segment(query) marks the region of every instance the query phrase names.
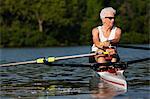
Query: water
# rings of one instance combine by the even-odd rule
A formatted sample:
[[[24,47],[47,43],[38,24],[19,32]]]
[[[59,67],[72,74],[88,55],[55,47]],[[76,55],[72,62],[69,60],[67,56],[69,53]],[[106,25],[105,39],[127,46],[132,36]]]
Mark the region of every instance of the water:
[[[150,61],[142,62],[130,65],[125,72],[126,79],[128,83],[128,88],[127,92],[117,90],[101,82],[98,85],[98,89],[92,89],[90,81],[95,81],[95,72],[91,69],[87,67],[74,67],[62,66],[58,67],[39,64],[32,64],[7,67],[0,67],[1,76],[0,80],[1,89],[0,93],[1,95],[1,99],[14,99],[18,98],[25,99],[67,99],[81,99],[85,98],[88,99],[95,98],[106,99],[110,98],[117,99],[147,99],[150,97],[149,94],[150,89],[149,84],[149,69]],[[40,57],[57,56],[74,55],[78,54],[89,53],[91,47],[87,46],[81,46],[77,47],[64,47],[42,48],[18,48],[4,49],[0,49],[1,53],[0,63],[15,62],[28,60],[32,60]],[[119,54],[122,61],[127,61],[144,58],[149,57],[150,52],[146,50],[141,50],[125,48],[119,48]],[[58,61],[58,63],[87,63],[89,58],[79,58],[77,59],[72,59],[68,60]]]

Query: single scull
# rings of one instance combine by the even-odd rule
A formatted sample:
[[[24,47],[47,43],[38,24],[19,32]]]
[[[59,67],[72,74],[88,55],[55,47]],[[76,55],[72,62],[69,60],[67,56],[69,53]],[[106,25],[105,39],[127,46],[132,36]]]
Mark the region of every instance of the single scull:
[[[109,69],[109,67],[108,65],[108,69],[104,70],[96,70],[96,71],[100,77],[100,81],[101,80],[118,88],[123,90],[127,90],[127,82],[123,74],[125,69],[127,66],[127,64],[123,63],[125,64],[119,64],[119,63],[117,64],[121,66],[117,67],[113,67],[113,64]]]

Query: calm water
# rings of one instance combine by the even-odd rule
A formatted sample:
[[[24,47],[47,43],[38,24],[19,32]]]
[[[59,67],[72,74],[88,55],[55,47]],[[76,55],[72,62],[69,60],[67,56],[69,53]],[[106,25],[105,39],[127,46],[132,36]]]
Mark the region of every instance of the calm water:
[[[87,67],[72,67],[64,66],[58,67],[39,64],[11,66],[12,67],[0,67],[0,71],[1,73],[0,78],[1,92],[0,90],[1,99],[17,99],[15,98],[24,99],[80,99],[89,99],[93,98],[104,97],[100,99],[111,99],[109,98],[118,99],[146,99],[150,98],[149,93],[150,93],[149,80],[149,69],[150,61],[147,61],[138,63],[130,65],[125,72],[126,79],[128,83],[128,88],[127,92],[117,90],[101,82],[97,86],[99,87],[95,89],[91,87],[93,86],[90,81],[96,81],[96,73],[91,69]],[[42,48],[26,48],[0,49],[1,52],[0,57],[0,63],[15,62],[21,61],[32,60],[40,57],[57,56],[74,55],[78,54],[89,53],[91,47],[87,46],[81,46],[77,47],[64,47]],[[144,58],[149,57],[150,53],[148,50],[142,50],[123,48],[118,48],[120,56],[122,61],[127,61]],[[89,58],[77,58],[79,59],[74,59],[59,61],[59,63],[87,63]]]

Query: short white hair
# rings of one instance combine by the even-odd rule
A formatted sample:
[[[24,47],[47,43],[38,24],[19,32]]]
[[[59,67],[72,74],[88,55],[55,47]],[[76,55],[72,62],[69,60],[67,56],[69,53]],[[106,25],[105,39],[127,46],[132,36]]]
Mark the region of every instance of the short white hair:
[[[103,8],[100,13],[100,18],[102,19],[106,17],[107,16],[105,16],[107,12],[113,12],[114,16],[116,14],[116,10],[111,7],[105,7],[107,8]]]

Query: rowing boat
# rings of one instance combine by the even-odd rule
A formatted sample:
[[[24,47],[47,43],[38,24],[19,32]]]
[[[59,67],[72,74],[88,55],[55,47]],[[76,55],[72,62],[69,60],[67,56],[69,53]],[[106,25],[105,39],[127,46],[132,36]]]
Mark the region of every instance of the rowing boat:
[[[101,80],[116,87],[120,89],[127,90],[127,83],[124,76],[123,75],[124,70],[118,70],[120,71],[116,71],[116,73],[110,73],[106,71],[104,72],[97,72],[100,76],[100,80]]]
[[[127,82],[123,74],[125,69],[124,65],[125,66],[125,64],[123,65],[122,66],[123,67],[116,67],[112,68],[112,65],[110,69],[104,70],[98,70],[96,71],[99,76],[100,76],[100,80],[102,80],[102,81],[114,86],[122,90],[127,90]],[[120,64],[119,65],[121,66]]]

